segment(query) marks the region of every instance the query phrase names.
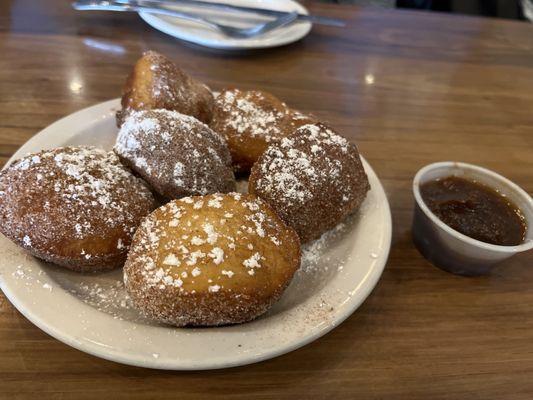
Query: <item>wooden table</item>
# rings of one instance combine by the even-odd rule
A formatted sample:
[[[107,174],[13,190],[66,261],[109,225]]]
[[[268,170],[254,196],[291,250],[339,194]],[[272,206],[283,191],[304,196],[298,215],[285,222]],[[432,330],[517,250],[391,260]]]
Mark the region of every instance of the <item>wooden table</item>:
[[[416,171],[425,164],[441,160],[461,160],[494,169],[533,193],[533,26],[524,23],[423,13],[367,10],[324,4],[310,4],[312,12],[349,19],[347,29],[316,27],[304,41],[282,48],[245,54],[219,52],[183,44],[149,28],[137,16],[106,13],[78,13],[70,10],[67,2],[5,1],[0,2],[0,155],[2,164],[27,139],[55,120],[74,111],[117,96],[130,66],[144,49],[158,49],[216,89],[230,85],[270,90],[296,108],[319,115],[355,141],[383,181],[392,207],[394,226],[393,242],[389,262],[376,289],[356,313],[328,335],[292,353],[259,364],[225,370],[189,373],[157,371],[125,366],[95,358],[56,341],[32,325],[0,294],[0,398],[76,399],[205,398],[279,399],[374,398],[411,399],[532,399],[533,393],[533,254],[517,256],[488,277],[466,278],[446,274],[425,261],[411,243],[410,228],[412,208],[411,181]]]

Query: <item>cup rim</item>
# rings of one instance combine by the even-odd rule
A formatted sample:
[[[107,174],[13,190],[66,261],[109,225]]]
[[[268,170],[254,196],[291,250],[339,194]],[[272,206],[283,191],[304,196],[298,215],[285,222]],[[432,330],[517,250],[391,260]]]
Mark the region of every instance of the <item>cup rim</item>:
[[[488,169],[471,164],[461,162],[449,161],[442,161],[429,164],[420,169],[416,174],[413,180],[413,193],[417,204],[427,217],[436,225],[450,235],[463,242],[474,247],[486,250],[490,250],[502,253],[517,253],[526,251],[533,248],[533,239],[527,239],[521,244],[512,246],[498,245],[487,243],[470,237],[450,227],[441,220],[431,211],[422,198],[420,191],[420,182],[423,176],[432,170],[444,167],[450,167],[468,170],[474,170],[478,172],[492,177],[502,182],[521,197],[525,199],[528,204],[533,210],[533,199],[521,188],[516,184],[499,174]],[[526,215],[527,230],[533,229],[533,219],[529,218]]]

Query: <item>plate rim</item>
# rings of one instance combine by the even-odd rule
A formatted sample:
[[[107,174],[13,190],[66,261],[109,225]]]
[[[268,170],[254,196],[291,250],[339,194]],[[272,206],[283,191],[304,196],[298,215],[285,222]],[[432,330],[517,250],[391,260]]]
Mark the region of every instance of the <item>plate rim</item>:
[[[29,309],[23,306],[19,300],[19,295],[12,291],[0,274],[0,288],[8,299],[19,312],[37,327],[56,339],[72,347],[100,358],[124,364],[147,368],[170,370],[207,370],[234,367],[246,365],[277,357],[295,350],[304,346],[323,336],[341,324],[355,312],[368,297],[379,281],[387,263],[392,241],[392,217],[389,202],[381,182],[372,167],[361,154],[362,161],[367,173],[375,175],[377,187],[374,185],[372,189],[379,192],[385,214],[386,224],[384,224],[382,256],[376,262],[375,267],[371,269],[362,291],[342,314],[337,313],[331,321],[317,329],[312,329],[299,340],[295,340],[283,346],[257,354],[241,355],[229,361],[216,361],[209,363],[180,364],[179,359],[174,363],[165,363],[160,360],[152,360],[140,357],[100,345],[96,345],[90,341],[77,338],[55,326],[51,326],[36,315]],[[95,104],[70,114],[54,122],[38,132],[20,147],[5,164],[3,168],[5,168],[38,143],[42,142],[48,132],[56,129],[67,121],[79,119],[86,114],[90,114],[92,120],[106,110],[106,115],[119,106],[119,99],[114,99]]]

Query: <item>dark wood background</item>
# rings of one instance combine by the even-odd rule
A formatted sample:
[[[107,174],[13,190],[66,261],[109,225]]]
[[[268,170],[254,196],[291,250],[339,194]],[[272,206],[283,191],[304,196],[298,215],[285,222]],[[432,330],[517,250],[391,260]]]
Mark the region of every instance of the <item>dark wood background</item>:
[[[99,398],[132,399],[148,398],[325,399],[329,398],[458,399],[532,399],[533,391],[533,254],[517,256],[486,277],[466,278],[446,274],[425,261],[413,246],[409,235],[412,212],[411,180],[418,169],[429,162],[456,159],[493,169],[521,185],[530,194],[533,190],[533,25],[519,22],[401,11],[381,11],[318,3],[309,4],[311,12],[348,19],[348,28],[315,27],[306,39],[283,48],[245,53],[226,53],[184,44],[147,27],[136,15],[73,12],[65,1],[0,1],[0,163],[4,163],[21,144],[53,121],[76,110],[117,96],[129,68],[144,49],[159,50],[217,90],[229,85],[272,91],[292,106],[318,115],[356,142],[383,182],[393,211],[394,232],[390,258],[380,283],[360,309],[333,332],[295,352],[258,364],[226,370],[190,373],[148,370],[115,364],[80,352],[54,340],[25,320],[0,293],[0,398],[78,399]]]

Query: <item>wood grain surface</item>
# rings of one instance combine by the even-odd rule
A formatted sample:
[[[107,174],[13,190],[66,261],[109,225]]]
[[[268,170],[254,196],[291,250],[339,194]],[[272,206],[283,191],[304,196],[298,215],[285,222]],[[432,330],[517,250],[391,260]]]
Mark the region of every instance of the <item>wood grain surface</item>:
[[[533,254],[522,254],[500,266],[490,277],[464,278],[445,273],[426,262],[412,245],[410,234],[412,207],[411,181],[416,171],[429,162],[459,159],[495,170],[533,193],[533,26],[527,23],[423,13],[361,9],[321,3],[308,4],[312,12],[348,19],[347,28],[316,27],[303,41],[282,48],[244,53],[221,52],[183,44],[148,27],[136,15],[74,12],[65,1],[0,1],[0,163],[4,163],[21,144],[53,121],[78,109],[118,96],[128,70],[143,50],[154,49],[164,53],[215,89],[233,86],[271,90],[293,107],[318,115],[358,144],[362,153],[376,170],[387,191],[393,214],[393,243],[387,267],[374,292],[348,320],[326,336],[290,354],[258,364],[225,370],[189,373],[157,371],[125,366],[90,356],[58,342],[32,325],[0,294],[0,399],[193,399],[216,398],[253,399],[533,399]]]

